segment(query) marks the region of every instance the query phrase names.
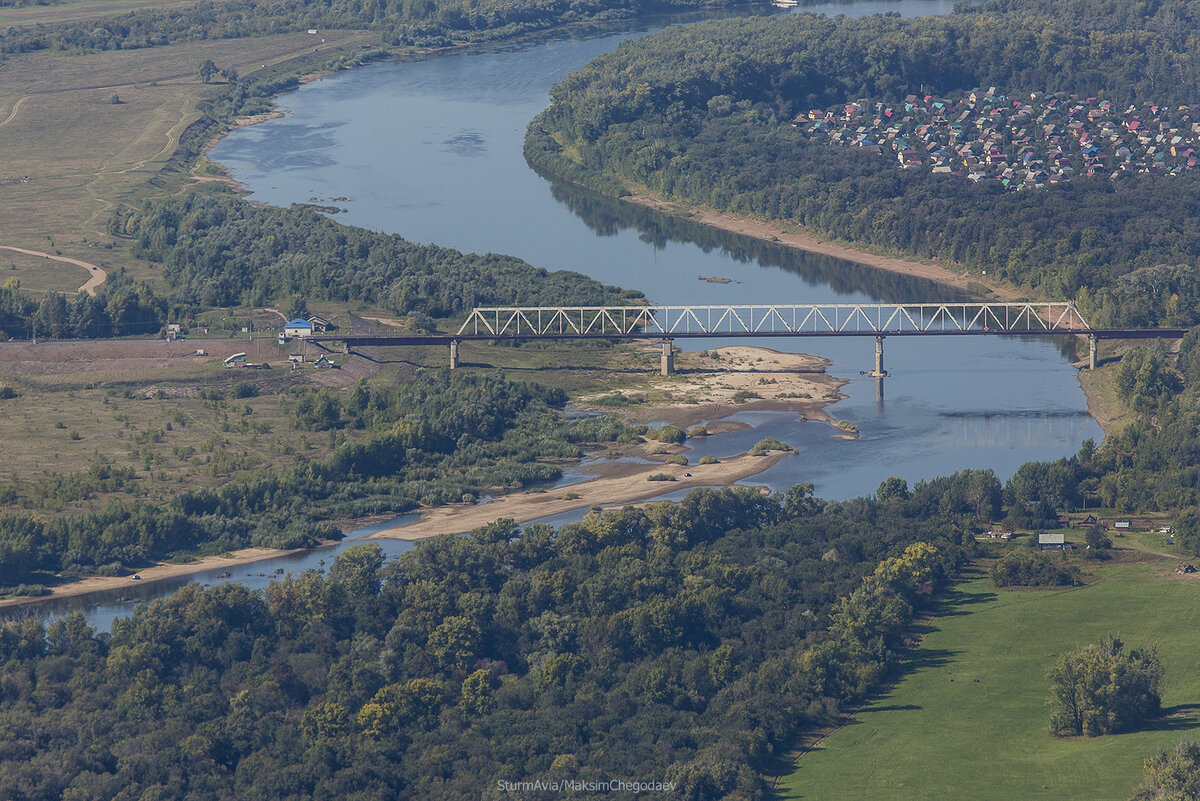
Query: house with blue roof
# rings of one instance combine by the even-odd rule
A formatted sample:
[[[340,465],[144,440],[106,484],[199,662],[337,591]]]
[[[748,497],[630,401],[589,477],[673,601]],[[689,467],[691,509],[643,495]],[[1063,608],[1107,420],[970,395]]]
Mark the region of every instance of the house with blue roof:
[[[284,328],[284,335],[288,337],[307,337],[312,335],[314,328],[313,323],[308,320],[298,318],[287,322]]]

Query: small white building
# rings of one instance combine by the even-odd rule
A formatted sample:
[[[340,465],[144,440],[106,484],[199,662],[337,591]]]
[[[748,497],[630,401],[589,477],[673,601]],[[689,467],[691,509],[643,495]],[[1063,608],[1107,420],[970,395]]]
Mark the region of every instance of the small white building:
[[[223,363],[225,368],[242,367],[246,365],[246,352],[240,352],[231,355],[225,359]]]
[[[314,330],[313,324],[308,320],[298,318],[287,322],[284,328],[284,335],[288,337],[307,337],[312,335]]]

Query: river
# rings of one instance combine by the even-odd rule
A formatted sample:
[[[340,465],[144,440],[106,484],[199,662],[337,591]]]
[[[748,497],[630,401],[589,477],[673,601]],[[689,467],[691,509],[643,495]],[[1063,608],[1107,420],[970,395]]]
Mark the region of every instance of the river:
[[[655,303],[754,303],[893,302],[949,298],[945,288],[824,256],[802,253],[675,219],[543,178],[530,169],[521,155],[525,124],[547,105],[550,85],[604,51],[663,27],[659,23],[559,31],[515,43],[463,49],[418,59],[374,65],[315,81],[278,99],[285,117],[231,133],[210,154],[261,201],[282,206],[301,201],[344,206],[336,220],[468,251],[508,253],[547,269],[575,269],[610,284],[643,290]],[[971,337],[926,340],[896,337],[887,342],[888,377],[880,397],[875,380],[859,375],[873,365],[873,339],[770,340],[769,347],[820,354],[834,361],[830,373],[849,380],[831,414],[859,425],[860,439],[841,440],[833,428],[789,413],[745,411],[733,418],[752,427],[694,442],[693,455],[732,456],[768,435],[787,442],[799,451],[748,482],[780,489],[808,480],[827,499],[869,495],[890,474],[912,482],[969,467],[988,467],[1006,480],[1021,463],[1070,455],[1085,438],[1102,439],[1061,341]],[[37,610],[53,617],[78,608],[100,629],[141,602],[173,593],[183,580],[93,597],[53,601]],[[261,586],[282,571],[299,571],[331,559],[334,549],[247,566],[222,579],[215,572],[194,577],[203,584],[226,580]],[[903,0],[899,2],[838,3],[806,9],[855,15],[895,10],[907,16],[950,12],[952,0]],[[406,542],[383,543],[390,557],[412,547]],[[697,275],[730,277],[728,285],[698,281]],[[706,349],[728,343],[712,340],[678,344]],[[554,522],[580,518],[581,513],[556,517]]]

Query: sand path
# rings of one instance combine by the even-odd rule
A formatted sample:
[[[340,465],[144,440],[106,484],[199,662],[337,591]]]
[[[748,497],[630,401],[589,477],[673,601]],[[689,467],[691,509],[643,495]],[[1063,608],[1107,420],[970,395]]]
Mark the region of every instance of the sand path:
[[[106,271],[96,265],[79,260],[38,251],[9,246],[0,246],[0,250],[7,250],[33,256],[43,257],[48,259],[75,265],[89,271],[90,275],[87,281],[79,287],[78,292],[85,292],[92,296],[96,296],[96,289],[106,281],[107,275]]]

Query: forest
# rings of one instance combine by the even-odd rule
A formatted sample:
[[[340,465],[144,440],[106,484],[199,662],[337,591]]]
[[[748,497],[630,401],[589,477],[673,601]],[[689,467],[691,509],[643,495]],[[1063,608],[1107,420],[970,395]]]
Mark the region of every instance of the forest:
[[[796,114],[861,98],[901,103],[908,94],[946,93],[993,86],[1012,96],[1033,92],[1096,95],[1120,104],[1146,102],[1194,107],[1200,95],[1197,37],[1200,4],[1192,2],[1123,3],[1078,0],[1048,4],[988,3],[943,17],[906,19],[886,14],[854,19],[795,14],[775,18],[718,20],[672,29],[621,46],[563,80],[552,92],[553,105],[528,126],[526,158],[542,170],[618,195],[643,186],[658,196],[739,214],[799,223],[836,239],[985,271],[1043,295],[1075,298],[1089,320],[1112,326],[1200,323],[1200,288],[1193,268],[1200,253],[1196,176],[1127,175],[1115,180],[1076,176],[1067,184],[1009,193],[995,182],[972,184],[953,175],[904,170],[862,150],[831,147],[790,125]]]
[[[772,497],[751,489],[697,490],[678,503],[606,512],[558,529],[500,521],[464,536],[429,539],[385,567],[377,545],[356,545],[338,558],[326,577],[311,571],[275,582],[263,593],[228,584],[205,591],[194,584],[116,624],[111,635],[96,635],[77,614],[46,627],[33,619],[0,626],[0,796],[17,801],[60,799],[497,799],[497,781],[548,778],[655,780],[676,783],[680,798],[766,798],[762,769],[807,729],[830,720],[896,669],[912,617],[928,609],[974,545],[942,515],[919,512],[940,506],[934,487],[903,503],[822,503],[801,487]]]

